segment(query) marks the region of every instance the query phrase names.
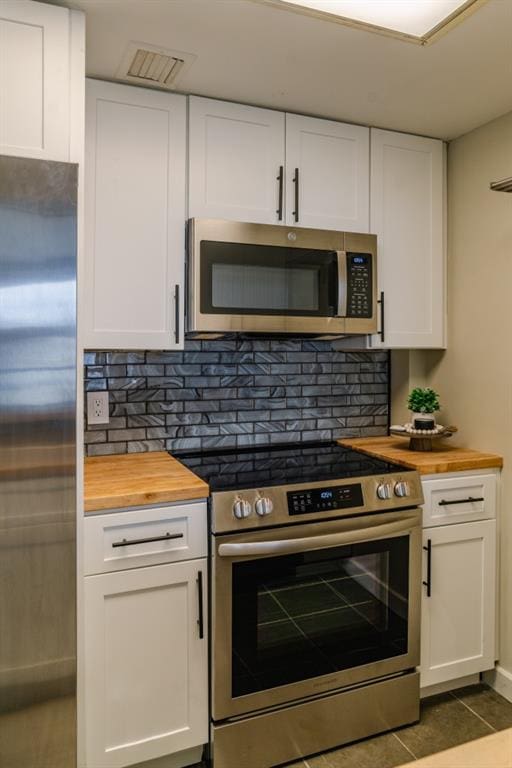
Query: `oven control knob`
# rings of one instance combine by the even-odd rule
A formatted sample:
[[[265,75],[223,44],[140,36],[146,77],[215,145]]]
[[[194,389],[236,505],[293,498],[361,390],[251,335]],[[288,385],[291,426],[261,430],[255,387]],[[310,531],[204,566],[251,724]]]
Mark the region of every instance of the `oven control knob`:
[[[271,514],[273,510],[273,504],[270,498],[266,497],[261,497],[256,500],[255,504],[255,508],[256,512],[259,516],[265,516]]]
[[[390,499],[392,495],[392,491],[390,483],[380,483],[377,487],[377,497],[382,500],[386,500]]]
[[[246,518],[250,515],[252,510],[249,502],[245,500],[238,498],[234,503],[233,507],[233,511],[234,517],[238,519],[242,519]]]
[[[406,497],[410,495],[410,491],[409,484],[405,481],[398,481],[394,487],[394,494],[398,497]]]

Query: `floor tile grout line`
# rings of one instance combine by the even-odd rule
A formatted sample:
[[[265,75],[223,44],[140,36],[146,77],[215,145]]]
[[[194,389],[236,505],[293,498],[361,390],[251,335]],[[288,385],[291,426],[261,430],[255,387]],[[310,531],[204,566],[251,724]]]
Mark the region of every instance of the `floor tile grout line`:
[[[415,761],[419,759],[416,756],[413,752],[400,738],[395,731],[392,734],[406,750],[412,757]]]
[[[475,711],[464,701],[457,696],[455,692],[450,691],[450,695],[457,701],[460,703],[474,715],[490,728],[493,733],[499,732],[493,726],[480,715]]]

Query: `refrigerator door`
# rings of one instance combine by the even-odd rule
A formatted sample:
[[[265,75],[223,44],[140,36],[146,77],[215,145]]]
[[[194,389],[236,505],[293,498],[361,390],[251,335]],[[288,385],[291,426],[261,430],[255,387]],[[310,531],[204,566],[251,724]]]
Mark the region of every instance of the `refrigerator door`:
[[[0,156],[0,765],[4,768],[72,768],[76,765],[76,454],[76,219],[77,167],[69,164]]]

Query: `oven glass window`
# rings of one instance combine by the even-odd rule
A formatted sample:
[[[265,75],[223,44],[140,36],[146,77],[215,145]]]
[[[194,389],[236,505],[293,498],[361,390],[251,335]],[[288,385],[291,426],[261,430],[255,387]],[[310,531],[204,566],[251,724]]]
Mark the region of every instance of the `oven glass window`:
[[[208,314],[232,314],[330,316],[334,315],[337,302],[337,259],[336,252],[271,246],[203,241],[201,245],[201,312]]]
[[[407,653],[409,537],[405,536],[391,539],[298,554],[233,563],[232,626],[232,696],[236,697],[398,656]]]

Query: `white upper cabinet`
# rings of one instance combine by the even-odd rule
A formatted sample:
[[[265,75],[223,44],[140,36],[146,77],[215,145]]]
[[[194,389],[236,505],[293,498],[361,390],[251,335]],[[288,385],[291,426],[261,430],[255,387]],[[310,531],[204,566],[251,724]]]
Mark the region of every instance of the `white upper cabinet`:
[[[84,335],[85,346],[97,349],[179,349],[183,347],[184,237],[186,202],[186,97],[128,86],[88,80],[86,92],[86,196]]]
[[[75,44],[76,40],[71,28],[78,16],[66,8],[25,0],[3,0],[0,4],[0,154],[49,160],[70,161],[70,155],[70,80],[73,70],[72,58],[77,54],[84,56],[84,39],[83,26],[77,52]]]
[[[379,290],[385,294],[383,303],[384,339],[379,336],[372,337],[372,346],[391,348],[445,348],[446,303],[445,294],[445,150],[441,141],[399,133],[371,129],[370,231],[378,236],[378,270]]]
[[[284,173],[285,152],[284,141],[284,114],[276,111],[196,97],[189,97],[189,216],[197,218],[212,218],[272,224],[279,224],[280,172]]]
[[[286,222],[288,225],[369,233],[369,128],[291,114],[286,114]]]

